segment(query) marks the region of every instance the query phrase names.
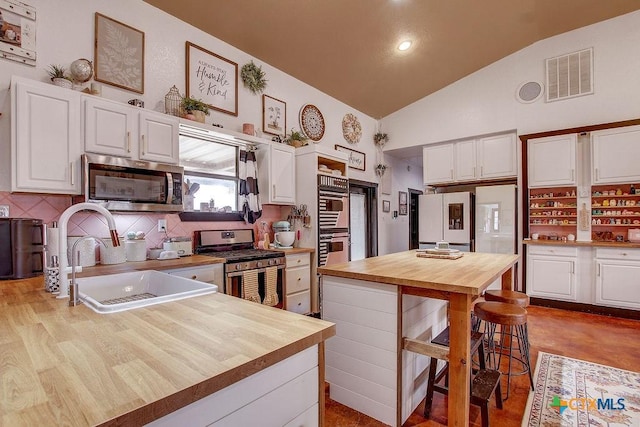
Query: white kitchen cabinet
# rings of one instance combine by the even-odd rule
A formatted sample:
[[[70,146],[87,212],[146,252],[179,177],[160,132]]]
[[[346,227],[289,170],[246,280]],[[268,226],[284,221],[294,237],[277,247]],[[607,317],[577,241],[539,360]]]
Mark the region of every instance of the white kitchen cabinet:
[[[640,310],[640,261],[640,249],[618,248],[596,248],[595,304],[623,308]]]
[[[295,148],[285,144],[269,144],[258,145],[257,152],[258,174],[260,194],[262,203],[273,204],[296,204],[296,173]]]
[[[640,126],[627,126],[591,132],[592,170],[591,174],[592,184],[640,182]]]
[[[148,424],[155,427],[166,426],[265,426],[303,425],[311,427],[319,425],[319,387],[318,346],[312,346],[288,358],[262,370],[227,387]],[[306,420],[305,424],[288,424],[297,419]]]
[[[80,93],[75,91],[40,82],[14,77],[11,86],[11,148],[12,170],[11,191],[68,194],[76,195],[81,193],[81,181],[80,158],[82,151],[80,127]]]
[[[179,118],[163,114],[92,96],[82,96],[84,121],[85,150],[89,152],[157,162],[177,164],[179,155],[178,136]]]
[[[449,143],[423,147],[423,174],[425,186],[439,183],[445,183],[454,181],[454,143]]]
[[[503,178],[516,177],[518,172],[517,165],[517,140],[516,135],[512,133],[496,135],[476,139],[476,154],[477,162],[476,166],[478,173],[477,178],[481,180]]]
[[[308,314],[310,311],[310,290],[311,280],[310,257],[310,253],[301,253],[299,254],[286,254],[286,261],[285,276],[286,302],[285,307],[288,311],[292,311],[301,314]]]
[[[207,283],[218,285],[218,292],[224,292],[224,264],[221,263],[217,264],[210,264],[208,265],[166,270],[166,273]]]
[[[456,142],[454,146],[455,156],[455,160],[454,177],[456,181],[472,181],[477,179],[476,171],[477,173],[476,148],[476,140],[467,140]]]
[[[556,300],[573,301],[578,301],[576,285],[579,274],[577,247],[542,246],[528,245],[526,293],[533,297],[538,297]]]
[[[572,186],[576,185],[576,154],[577,134],[567,134],[542,138],[530,139],[528,142],[528,183],[530,188],[536,188],[554,186]]]

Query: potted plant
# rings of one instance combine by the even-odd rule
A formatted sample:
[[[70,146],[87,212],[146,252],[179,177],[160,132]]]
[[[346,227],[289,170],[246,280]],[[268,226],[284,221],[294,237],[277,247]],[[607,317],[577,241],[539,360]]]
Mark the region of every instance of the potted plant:
[[[210,115],[209,106],[204,102],[198,99],[191,97],[183,97],[180,105],[184,113],[184,118],[197,121],[203,123],[205,122],[205,116]]]
[[[382,177],[384,174],[387,168],[387,166],[383,164],[380,163],[376,165],[374,169],[376,174],[380,177]]]
[[[377,132],[374,136],[374,141],[375,145],[381,148],[388,142],[389,138],[387,134],[385,133]]]
[[[266,87],[267,80],[265,78],[265,72],[261,70],[261,66],[258,66],[252,61],[243,66],[241,70],[241,77],[244,84],[250,91],[254,94],[262,93]]]
[[[285,142],[289,145],[296,147],[296,148],[301,147],[307,145],[307,143],[308,137],[303,133],[299,131],[295,131],[292,129],[290,134],[285,138]]]
[[[67,88],[72,88],[73,84],[71,79],[66,73],[66,69],[62,66],[54,64],[51,64],[47,71],[54,85]]]

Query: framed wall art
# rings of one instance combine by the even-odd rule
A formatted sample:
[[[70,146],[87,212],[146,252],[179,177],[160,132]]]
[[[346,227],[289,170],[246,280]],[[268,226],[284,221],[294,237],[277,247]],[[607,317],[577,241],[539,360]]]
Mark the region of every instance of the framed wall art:
[[[128,25],[96,12],[95,17],[95,43],[94,58],[95,80],[104,83],[142,94],[144,93],[144,47],[145,33]]]
[[[186,46],[186,96],[201,100],[207,104],[213,109],[234,116],[238,115],[238,64],[187,41]]]
[[[262,126],[263,132],[274,135],[286,135],[286,103],[282,101],[267,95],[263,95],[263,109]]]
[[[348,156],[348,163],[349,167],[355,169],[363,171],[367,170],[366,169],[366,154],[362,152],[351,149],[350,148],[338,145],[335,145],[335,150],[346,153]]]
[[[30,5],[14,0],[0,0],[0,57],[32,66],[36,66],[36,9]]]
[[[388,200],[383,200],[382,203],[382,208],[383,212],[390,212],[390,201]]]
[[[407,199],[408,193],[403,191],[399,191],[399,214],[402,215],[407,215],[408,212],[407,207]]]

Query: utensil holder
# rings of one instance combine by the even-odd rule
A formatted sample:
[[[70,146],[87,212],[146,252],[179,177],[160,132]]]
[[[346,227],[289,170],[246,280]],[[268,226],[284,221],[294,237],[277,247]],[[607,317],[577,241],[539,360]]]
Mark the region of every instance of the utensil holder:
[[[60,282],[60,271],[59,267],[46,267],[44,270],[44,282],[46,291],[54,293],[59,292]]]

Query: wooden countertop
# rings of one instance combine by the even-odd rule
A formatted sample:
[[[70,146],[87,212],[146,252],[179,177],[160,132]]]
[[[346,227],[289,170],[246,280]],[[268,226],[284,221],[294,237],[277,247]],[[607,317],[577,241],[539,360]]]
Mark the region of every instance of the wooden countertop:
[[[324,267],[318,267],[318,273],[325,275],[362,280],[448,292],[478,295],[482,292],[483,287],[499,278],[519,259],[519,255],[511,254],[465,253],[463,257],[454,260],[446,259],[420,258],[416,256],[416,251],[412,250]]]
[[[0,425],[140,425],[156,419],[230,385],[302,350],[325,340],[335,334],[335,324],[250,302],[218,293],[101,316],[84,306],[68,307],[67,299],[58,299],[43,290],[43,277],[0,282]],[[198,257],[181,258],[180,268],[186,263],[199,263]],[[156,261],[168,267],[169,261]]]
[[[137,262],[128,262],[117,264],[104,265],[100,264],[90,267],[84,267],[81,273],[77,273],[77,277],[85,277],[121,273],[130,271],[153,270],[162,270],[193,267],[207,265],[224,263],[225,259],[199,255],[192,255],[175,259],[161,260],[149,260]]]
[[[584,247],[601,247],[624,248],[640,248],[640,243],[622,242],[593,241],[577,241],[569,242],[549,240],[543,240],[523,239],[522,243],[526,245],[536,245],[559,246]]]

